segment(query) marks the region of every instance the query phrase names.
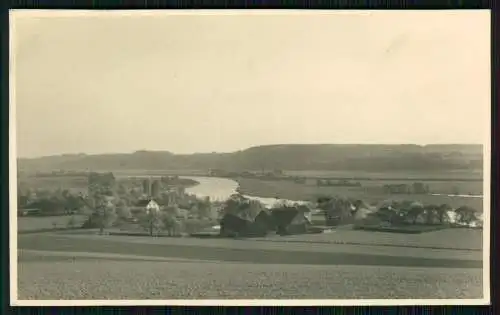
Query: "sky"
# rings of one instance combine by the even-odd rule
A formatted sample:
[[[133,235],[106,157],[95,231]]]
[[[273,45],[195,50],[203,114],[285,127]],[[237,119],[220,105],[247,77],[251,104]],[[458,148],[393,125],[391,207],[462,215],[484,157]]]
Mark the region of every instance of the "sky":
[[[18,11],[11,14],[11,86],[16,118],[17,156],[30,157],[70,153],[98,154],[149,150],[165,150],[177,153],[212,152],[230,152],[258,145],[296,143],[408,143],[419,144],[442,143],[483,143],[489,140],[490,92],[490,34],[489,11],[329,11],[303,12],[299,11],[247,12],[240,11],[112,12]]]

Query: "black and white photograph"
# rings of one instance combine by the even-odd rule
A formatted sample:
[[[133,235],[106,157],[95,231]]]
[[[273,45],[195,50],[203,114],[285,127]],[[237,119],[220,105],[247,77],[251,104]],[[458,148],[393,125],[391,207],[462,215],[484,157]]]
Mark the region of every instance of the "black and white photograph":
[[[490,304],[490,158],[491,121],[490,10],[383,11],[289,10],[10,10],[10,24],[10,249],[11,303],[16,306],[103,305],[479,305]]]

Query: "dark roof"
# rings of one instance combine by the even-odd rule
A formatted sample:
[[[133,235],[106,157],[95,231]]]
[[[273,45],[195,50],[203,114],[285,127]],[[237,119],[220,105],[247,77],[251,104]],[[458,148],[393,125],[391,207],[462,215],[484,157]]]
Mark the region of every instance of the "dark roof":
[[[254,222],[256,218],[260,215],[264,213],[269,214],[269,212],[264,209],[260,209],[257,211],[246,211],[244,210],[239,212],[235,211],[228,212],[224,214],[224,217],[233,217],[246,221],[250,222]]]
[[[237,217],[243,220],[250,221],[250,222],[254,221],[257,216],[263,212],[269,213],[270,212],[257,201],[249,200],[245,198],[235,199],[237,200],[232,199],[227,202],[224,207],[224,215],[230,216]]]
[[[275,223],[281,225],[300,224],[306,221],[308,221],[304,214],[306,211],[301,210],[300,208],[290,207],[280,208],[272,210],[272,216]]]

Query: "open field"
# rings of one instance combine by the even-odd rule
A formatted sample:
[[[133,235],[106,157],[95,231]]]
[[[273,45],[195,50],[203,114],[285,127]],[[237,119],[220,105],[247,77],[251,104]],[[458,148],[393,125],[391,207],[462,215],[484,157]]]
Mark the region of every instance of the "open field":
[[[97,235],[95,230],[80,230],[18,235],[18,290],[20,299],[143,299],[248,298],[287,299],[306,298],[323,299],[390,298],[482,298],[482,267],[481,232],[476,230],[446,230],[417,235],[401,235],[345,230],[341,229],[328,234],[281,236],[240,240],[228,239],[167,238]]]
[[[88,185],[88,181],[87,177],[83,176],[65,176],[41,177],[27,176],[23,176],[18,179],[19,186],[23,189],[42,189],[51,190],[62,189],[62,190],[66,189],[70,190],[74,192],[86,192]]]
[[[430,181],[408,180],[394,180],[374,179],[372,180],[355,180],[360,183],[362,187],[345,187],[337,186],[331,188],[342,189],[357,189],[360,191],[374,192],[381,191],[384,185],[392,185],[405,184],[410,186],[416,182],[421,182],[427,185],[432,193],[441,194],[455,194],[454,190],[457,189],[460,194],[483,195],[483,181],[450,181],[436,180]],[[305,184],[312,186],[317,186],[316,180],[308,179]]]
[[[312,170],[308,171],[285,171],[285,175],[313,178],[369,178],[374,180],[378,179],[380,180],[384,179],[395,180],[399,179],[404,180],[426,180],[444,179],[452,181],[469,180],[482,181],[483,175],[482,170],[472,170],[440,171],[439,170],[433,171],[396,171],[378,172],[356,171],[340,171],[318,170]]]
[[[276,197],[294,200],[314,200],[321,195],[336,195],[346,197],[350,197],[363,200],[367,202],[379,202],[387,199],[398,200],[417,200],[427,204],[440,204],[447,203],[453,207],[470,206],[482,212],[482,198],[453,197],[443,196],[404,194],[386,194],[374,191],[366,187],[332,187],[318,186],[310,184],[301,184],[289,181],[277,180],[265,180],[245,178],[237,178],[240,185],[240,192],[247,195],[272,198]],[[482,188],[482,183],[476,183],[475,192]],[[471,183],[467,182],[465,185],[470,190]],[[450,186],[459,185],[453,182]],[[381,185],[380,181],[377,185]],[[430,187],[432,183],[428,183]]]
[[[483,247],[483,231],[470,229],[447,229],[419,234],[405,234],[381,232],[377,232],[344,229],[340,230],[335,230],[331,233],[314,234],[304,235],[292,235],[280,237],[279,240],[283,242],[327,243],[330,244],[358,244],[382,246],[400,246],[406,250],[411,247],[424,248],[431,248],[473,250],[480,252]]]
[[[64,254],[49,261],[35,261],[32,254],[31,261],[22,261],[19,265],[18,293],[20,299],[236,299],[260,298],[265,299],[298,299],[302,298],[319,299],[408,298],[416,299],[457,298],[482,298],[482,269],[426,268],[387,267],[375,266],[334,266],[263,264],[189,261],[108,260],[101,256],[94,259],[66,256]]]
[[[206,170],[109,170],[117,177],[124,177],[145,176],[206,176],[209,172]]]
[[[406,234],[353,230],[347,227],[335,229],[328,233],[280,236],[271,234],[268,236],[243,239],[235,239],[221,238],[213,239],[185,238],[145,237],[101,236],[96,234],[97,230],[76,230],[57,233],[51,233],[52,237],[76,238],[83,238],[89,240],[123,241],[131,243],[150,244],[184,245],[210,247],[226,247],[238,249],[283,249],[288,250],[301,249],[308,250],[317,244],[321,244],[329,251],[341,249],[346,249],[340,244],[347,244],[375,246],[370,249],[377,251],[382,250],[377,246],[400,247],[405,250],[409,248],[440,249],[449,249],[473,251],[482,251],[483,231],[474,229],[447,229],[419,234]],[[283,243],[306,243],[303,245],[297,244],[288,245]],[[323,244],[336,244],[336,246],[327,246]],[[275,245],[269,244],[275,242],[282,243]],[[106,231],[112,232],[113,228]],[[43,237],[51,237],[47,234]]]
[[[107,253],[162,257],[170,257],[201,260],[210,260],[238,262],[330,265],[328,264],[409,266],[418,267],[447,267],[480,268],[482,264],[482,255],[480,251],[418,248],[413,248],[378,246],[368,243],[363,246],[347,245],[336,245],[312,242],[303,244],[290,242],[219,239],[163,238],[87,235],[83,234],[67,235],[63,233],[46,233],[35,235],[18,235],[18,249]]]
[[[67,228],[71,217],[74,217],[75,226],[81,226],[88,217],[84,215],[66,215],[64,216],[30,217],[17,217],[18,224],[17,228],[19,232],[23,232],[41,230],[49,230],[55,228]]]

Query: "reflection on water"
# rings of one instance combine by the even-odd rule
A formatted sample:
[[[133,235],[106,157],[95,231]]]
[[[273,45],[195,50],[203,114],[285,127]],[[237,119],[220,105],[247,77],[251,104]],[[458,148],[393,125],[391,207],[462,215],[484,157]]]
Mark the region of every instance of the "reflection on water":
[[[238,183],[232,180],[224,178],[208,177],[199,177],[183,176],[180,178],[191,179],[196,181],[200,183],[192,187],[186,188],[186,192],[201,197],[210,197],[211,200],[216,201],[223,201],[229,198],[233,194],[235,194],[238,187]]]
[[[434,196],[441,196],[456,197],[473,198],[483,198],[483,195],[462,195],[446,194],[431,194]]]

